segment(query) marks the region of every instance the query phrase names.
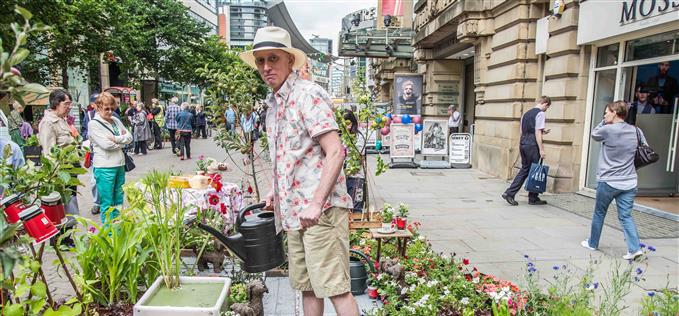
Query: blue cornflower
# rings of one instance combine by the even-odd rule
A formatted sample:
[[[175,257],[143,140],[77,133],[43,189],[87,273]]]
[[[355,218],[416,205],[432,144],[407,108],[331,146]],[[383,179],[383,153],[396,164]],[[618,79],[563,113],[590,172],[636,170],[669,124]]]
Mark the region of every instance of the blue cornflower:
[[[527,259],[530,257],[526,254],[522,255],[525,256],[523,257]]]
[[[636,274],[639,275],[643,273],[643,270],[641,268],[637,268],[636,270]]]
[[[652,251],[653,252],[657,251],[656,250],[656,248],[652,246],[648,246],[648,250]]]
[[[559,266],[556,265],[552,267],[553,269],[553,270],[557,271],[555,270],[559,270]]]
[[[639,244],[640,248],[644,248],[647,246],[643,243],[641,243]]]
[[[655,294],[656,293],[651,291],[646,294],[650,297],[653,297]]]
[[[594,289],[597,289],[599,285],[598,281],[597,283],[596,281],[594,284],[593,282]]]

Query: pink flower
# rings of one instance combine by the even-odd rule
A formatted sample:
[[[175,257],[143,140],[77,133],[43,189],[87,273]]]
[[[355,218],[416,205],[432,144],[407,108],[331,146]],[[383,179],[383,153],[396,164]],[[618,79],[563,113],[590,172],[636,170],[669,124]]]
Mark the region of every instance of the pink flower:
[[[463,258],[463,263],[464,265],[468,265],[470,262],[470,260],[466,258],[464,260]]]
[[[88,228],[88,232],[94,234],[98,233],[97,232],[97,229],[93,226],[91,226]]]
[[[208,198],[208,201],[210,205],[217,205],[220,201],[220,199],[218,195],[214,194],[210,194]]]

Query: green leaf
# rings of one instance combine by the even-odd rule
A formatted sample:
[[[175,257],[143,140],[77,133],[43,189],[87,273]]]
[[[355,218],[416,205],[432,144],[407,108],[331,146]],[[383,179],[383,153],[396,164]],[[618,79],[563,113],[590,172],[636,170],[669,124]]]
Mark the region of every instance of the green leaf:
[[[65,183],[67,183],[71,180],[71,176],[68,172],[62,171],[60,171],[58,175],[60,180]]]
[[[29,11],[24,8],[20,6],[16,5],[15,8],[15,12],[19,13],[25,20],[29,20],[31,19],[33,15]]]
[[[21,87],[21,90],[40,94],[45,94],[49,93],[49,90],[43,86],[39,84],[35,83],[30,83]]]
[[[42,310],[46,303],[46,302],[45,298],[34,301],[32,301],[29,306],[30,306],[30,310],[33,315],[38,315],[41,310]]]
[[[22,316],[23,314],[23,305],[19,304],[12,304],[3,309],[3,314],[6,316]]]
[[[10,58],[9,62],[11,66],[17,65],[26,59],[30,53],[28,49],[22,48],[21,48]]]
[[[39,281],[37,281],[31,288],[31,293],[33,296],[42,298],[46,297],[46,286],[43,282]]]
[[[24,283],[22,284],[21,284],[17,287],[15,292],[15,296],[20,297],[22,297],[27,294],[30,289],[30,284]]]

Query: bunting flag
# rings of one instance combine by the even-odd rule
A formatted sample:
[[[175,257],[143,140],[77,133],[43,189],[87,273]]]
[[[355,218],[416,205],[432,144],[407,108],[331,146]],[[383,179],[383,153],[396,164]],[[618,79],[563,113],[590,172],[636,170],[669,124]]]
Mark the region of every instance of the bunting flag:
[[[382,11],[382,16],[390,15],[393,16],[402,16],[404,11],[404,0],[381,0],[382,6],[381,5]]]

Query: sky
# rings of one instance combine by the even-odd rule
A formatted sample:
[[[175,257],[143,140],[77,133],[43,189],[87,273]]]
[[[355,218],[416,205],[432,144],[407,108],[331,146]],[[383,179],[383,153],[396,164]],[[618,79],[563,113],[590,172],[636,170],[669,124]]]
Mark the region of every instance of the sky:
[[[333,55],[337,55],[337,47],[338,35],[341,28],[341,19],[348,14],[359,10],[377,6],[377,0],[283,0],[295,24],[302,35],[308,40],[313,37],[312,34],[318,35],[323,38],[329,38],[333,40]]]

